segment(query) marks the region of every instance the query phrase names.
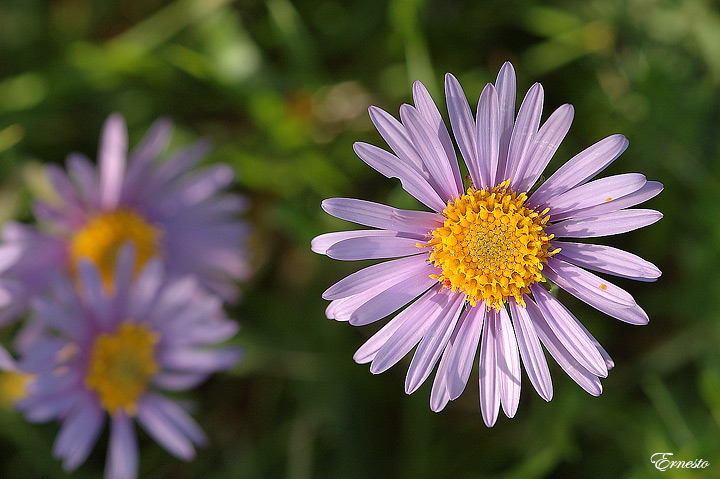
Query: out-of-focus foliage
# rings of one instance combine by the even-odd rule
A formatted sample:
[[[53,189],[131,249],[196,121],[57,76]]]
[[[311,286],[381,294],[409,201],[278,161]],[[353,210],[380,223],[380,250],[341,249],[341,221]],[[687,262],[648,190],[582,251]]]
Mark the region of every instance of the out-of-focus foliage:
[[[665,471],[667,478],[720,477],[720,225],[720,8],[714,0],[466,1],[392,0],[388,2],[317,0],[186,0],[166,1],[6,0],[0,3],[0,219],[29,219],[30,198],[45,191],[38,164],[62,161],[65,154],[76,150],[94,157],[101,123],[114,110],[126,116],[133,145],[157,116],[168,116],[178,124],[174,142],[182,145],[202,135],[216,144],[208,161],[227,162],[237,170],[240,190],[251,199],[253,273],[240,304],[231,311],[243,326],[237,341],[246,349],[246,358],[234,372],[216,377],[189,396],[198,403],[195,414],[212,441],[190,465],[174,459],[141,432],[141,476],[156,478],[420,478],[659,477],[649,460],[654,452],[672,452],[678,460],[707,459],[708,469]],[[442,75],[449,70],[459,78],[472,104],[505,59],[514,62],[521,92],[538,80],[546,87],[546,113],[568,101],[576,107],[575,125],[550,166],[551,170],[588,145],[616,131],[628,136],[631,147],[606,173],[637,171],[665,184],[665,191],[648,205],[666,214],[659,224],[605,242],[633,251],[658,264],[664,273],[655,285],[619,280],[648,312],[652,322],[644,328],[619,323],[564,295],[563,299],[613,356],[617,365],[603,383],[606,391],[597,399],[586,394],[554,366],[555,399],[545,404],[524,377],[521,405],[515,420],[501,419],[492,430],[483,425],[478,406],[476,373],[463,396],[437,415],[428,409],[429,383],[410,397],[402,392],[405,364],[377,377],[352,361],[352,353],[377,327],[356,328],[324,319],[323,289],[359,267],[310,253],[309,242],[316,234],[352,227],[321,212],[320,200],[332,196],[360,197],[407,207],[416,206],[394,181],[387,180],[355,158],[350,145],[360,140],[382,145],[365,112],[371,103],[395,113],[401,103],[410,101],[411,81],[421,79],[442,106]],[[56,478],[64,475],[50,453],[58,425],[27,425],[19,414],[7,409],[0,412],[0,478]],[[88,478],[101,475],[106,437],[73,477]]]

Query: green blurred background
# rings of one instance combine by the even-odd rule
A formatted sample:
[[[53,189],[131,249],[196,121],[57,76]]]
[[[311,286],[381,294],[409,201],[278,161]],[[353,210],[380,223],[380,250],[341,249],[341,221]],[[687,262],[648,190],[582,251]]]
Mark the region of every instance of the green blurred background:
[[[212,441],[190,465],[171,457],[141,432],[141,477],[156,478],[616,478],[720,478],[720,161],[720,6],[713,0],[470,1],[446,0],[341,1],[325,0],[145,0],[3,0],[0,4],[0,218],[30,220],[30,199],[45,189],[39,166],[77,150],[94,158],[103,121],[113,111],[125,115],[134,146],[155,118],[166,115],[176,122],[175,147],[205,136],[216,145],[208,162],[227,162],[238,172],[239,190],[250,198],[252,278],[244,285],[244,300],[229,311],[243,326],[237,341],[247,352],[242,365],[184,396],[197,402],[196,416]],[[463,396],[437,415],[429,410],[430,381],[410,397],[402,392],[407,360],[378,377],[352,361],[352,354],[378,326],[358,328],[325,319],[321,291],[361,265],[334,261],[310,252],[310,241],[316,234],[355,227],[323,214],[319,201],[330,196],[359,197],[409,208],[418,206],[394,181],[385,179],[356,158],[350,145],[359,140],[385,146],[366,114],[371,103],[396,114],[401,103],[409,102],[412,80],[422,79],[444,111],[442,75],[449,70],[460,79],[472,105],[506,59],[515,63],[520,96],[535,80],[544,83],[547,113],[566,101],[576,106],[576,122],[550,166],[551,170],[591,143],[618,131],[630,139],[630,147],[605,174],[638,171],[665,184],[665,191],[647,205],[663,212],[666,218],[651,227],[603,241],[635,252],[658,265],[664,273],[657,283],[615,282],[633,293],[652,321],[640,328],[613,320],[561,292],[561,297],[617,361],[599,398],[590,397],[552,363],[556,398],[546,404],[524,377],[520,408],[515,419],[501,418],[493,429],[485,428],[479,412],[476,370]],[[7,406],[0,414],[0,478],[66,478],[50,451],[58,425],[29,425]],[[649,459],[654,452],[670,452],[683,461],[703,458],[711,462],[707,470],[655,470]],[[102,474],[106,434],[88,461],[71,477],[94,478]]]

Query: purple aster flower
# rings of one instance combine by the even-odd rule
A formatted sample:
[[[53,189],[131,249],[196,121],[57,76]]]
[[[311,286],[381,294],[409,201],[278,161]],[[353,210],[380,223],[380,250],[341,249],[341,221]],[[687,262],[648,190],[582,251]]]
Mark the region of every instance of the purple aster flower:
[[[44,335],[25,350],[19,362],[19,369],[35,376],[27,388],[27,397],[15,404],[31,422],[62,421],[62,426],[54,444],[53,455],[63,461],[64,470],[72,471],[84,462],[96,442],[109,415],[110,429],[105,478],[136,478],[139,452],[134,427],[135,420],[163,447],[178,458],[191,461],[195,453],[194,445],[204,445],[207,437],[178,401],[164,396],[161,391],[182,391],[196,386],[214,372],[229,369],[239,360],[239,351],[233,347],[211,348],[217,343],[233,336],[238,328],[237,323],[224,318],[220,299],[203,291],[192,276],[166,281],[160,260],[150,260],[132,281],[136,263],[133,247],[125,247],[119,253],[113,276],[114,291],[110,293],[102,288],[101,270],[90,262],[82,261],[78,266],[78,288],[59,277],[51,283],[49,296],[33,300],[34,318],[49,325]]]
[[[400,121],[375,106],[369,109],[372,121],[395,154],[364,142],[353,145],[358,157],[385,176],[399,178],[404,189],[434,212],[403,210],[359,199],[331,198],[321,204],[328,214],[376,229],[328,233],[313,239],[312,250],[338,260],[397,258],[362,269],[331,286],[322,296],[330,301],[326,316],[358,326],[385,318],[407,305],[355,353],[357,363],[371,363],[371,373],[386,371],[417,346],[406,377],[405,391],[412,394],[438,365],[430,397],[431,409],[438,412],[464,391],[479,346],[479,387],[482,416],[488,427],[494,425],[501,404],[506,415],[513,418],[518,406],[521,381],[521,361],[534,388],[548,402],[554,393],[542,344],[568,375],[593,396],[602,393],[599,377],[605,377],[614,363],[590,333],[546,288],[549,281],[609,316],[633,324],[646,324],[649,318],[628,292],[587,270],[649,282],[661,276],[657,267],[637,256],[612,247],[573,241],[627,232],[654,223],[663,216],[657,210],[628,209],[657,195],[664,187],[640,174],[623,174],[590,181],[625,150],[629,142],[621,135],[611,135],[574,156],[538,187],[533,188],[570,127],[574,111],[570,104],[562,105],[540,126],[544,90],[538,82],[530,88],[515,117],[516,77],[511,63],[504,63],[495,84],[485,86],[474,117],[459,82],[450,74],[446,74],[445,92],[452,131],[473,183],[465,191],[452,140],[434,102],[420,81],[413,85],[414,106],[405,104],[400,107]]]
[[[11,222],[3,228],[3,246],[0,250],[0,263],[14,261],[2,274],[0,286],[0,307],[4,307],[0,319],[6,321],[25,311],[30,298],[45,288],[51,272],[62,272],[77,275],[78,262],[84,258],[96,264],[106,286],[110,287],[116,253],[124,242],[132,242],[137,252],[136,272],[151,258],[157,256],[163,258],[167,274],[171,277],[193,274],[204,287],[228,300],[234,300],[238,293],[235,281],[245,278],[247,271],[244,249],[248,226],[237,217],[245,208],[244,198],[222,191],[233,182],[233,172],[227,165],[219,164],[192,171],[208,151],[207,142],[199,142],[174,153],[166,160],[158,160],[168,143],[172,128],[168,120],[157,121],[138,147],[127,156],[127,130],[121,115],[112,115],[105,124],[102,135],[97,170],[84,155],[72,154],[67,157],[67,172],[55,165],[45,167],[57,199],[53,204],[38,202],[33,211],[42,225],[41,230]],[[2,299],[5,295],[14,297],[13,301],[3,306]]]

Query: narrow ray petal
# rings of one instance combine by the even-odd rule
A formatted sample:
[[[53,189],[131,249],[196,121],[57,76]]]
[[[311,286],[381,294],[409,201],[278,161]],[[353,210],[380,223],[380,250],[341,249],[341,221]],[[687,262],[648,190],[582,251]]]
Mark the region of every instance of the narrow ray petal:
[[[419,255],[387,261],[362,269],[344,278],[326,290],[323,294],[323,298],[328,299],[338,299],[359,293],[371,286],[375,286],[381,283],[395,284],[414,275],[424,267],[429,256],[430,255]]]
[[[448,359],[449,352],[453,342],[457,337],[457,327],[456,327],[442,354],[436,374],[433,383],[430,396],[430,409],[434,412],[441,412],[450,400],[450,397],[447,389]]]
[[[540,396],[547,401],[551,401],[553,394],[553,387],[548,365],[539,340],[532,320],[526,308],[518,304],[514,298],[510,300],[511,315],[523,364],[533,386]],[[526,304],[531,300],[526,295],[524,298]]]
[[[70,210],[69,212],[73,214],[82,213],[80,209],[80,199],[76,193],[76,189],[64,171],[57,164],[50,164],[46,166],[45,171],[56,193],[62,202],[63,201]]]
[[[137,440],[132,422],[124,413],[118,413],[112,417],[111,424],[105,475],[106,479],[132,479],[137,477],[139,458],[139,452]]]
[[[500,142],[500,127],[498,97],[497,92],[492,84],[488,84],[483,90],[478,102],[477,121],[477,135],[478,144],[477,148],[480,176],[478,184],[474,182],[476,189],[492,187],[496,184],[496,179],[498,167]]]
[[[423,296],[405,310],[397,315],[364,343],[356,352],[353,356],[353,360],[360,364],[364,364],[373,361],[382,347],[395,333],[402,325],[411,318],[406,312],[419,302],[425,301]],[[415,311],[423,305],[421,304],[414,307],[412,311]],[[434,288],[436,292],[440,288]]]
[[[147,395],[152,398],[157,405],[159,410],[178,430],[195,444],[202,447],[208,443],[208,438],[197,423],[176,401],[166,398],[160,394],[150,393]]]
[[[530,197],[529,204],[534,205],[540,205],[549,199],[565,192],[578,185],[582,184],[592,178],[603,170],[623,153],[628,145],[628,140],[622,135],[616,134],[608,137],[592,145],[576,155],[564,164],[543,183]]]
[[[569,104],[564,104],[557,109],[547,120],[542,126],[535,137],[531,150],[524,165],[520,165],[517,170],[517,175],[519,178],[517,185],[518,191],[527,191],[534,185],[548,164],[560,145],[568,131],[572,123],[574,115],[574,108]]]
[[[635,305],[635,302],[631,295],[622,289],[583,269],[555,258],[549,258],[547,264],[554,274],[550,273],[553,279],[560,276],[562,285],[569,285],[575,290],[583,294],[585,299],[595,302],[602,302],[622,307],[631,307]]]
[[[337,243],[347,239],[365,237],[388,236],[397,236],[399,233],[395,231],[374,229],[372,230],[354,230],[328,233],[317,236],[311,242],[311,250],[316,253],[321,254],[327,254],[327,249]]]
[[[450,138],[447,128],[435,103],[424,85],[419,81],[415,81],[413,85],[413,99],[416,109],[434,130],[443,147],[452,171],[456,186],[459,191],[464,190],[454,146]]]
[[[497,313],[494,309],[490,309],[486,314],[485,321],[482,332],[482,339],[480,348],[479,365],[479,373],[480,405],[484,423],[490,428],[495,424],[499,412],[500,400],[500,393],[499,389],[496,357],[497,339]]]
[[[660,220],[664,216],[659,211],[645,209],[627,209],[596,216],[569,219],[553,224],[545,229],[546,233],[555,235],[560,238],[579,238],[600,237],[624,233],[650,225]]]
[[[574,212],[582,210],[609,202],[640,190],[646,183],[646,176],[635,173],[627,173],[594,180],[572,189],[547,201],[544,206],[550,208],[551,221],[553,222],[572,217]]]
[[[516,84],[516,77],[514,69],[510,62],[505,62],[501,68],[498,74],[495,85],[497,91],[499,103],[499,135],[500,133],[498,168],[496,176],[496,184],[507,178],[507,160],[510,141],[512,134],[515,118]]]
[[[432,323],[440,316],[444,314],[451,307],[450,294],[447,290],[437,293],[432,289],[400,314],[404,314],[410,319],[402,324],[398,329],[387,341],[382,347],[373,361],[370,369],[373,374],[379,374],[390,368],[406,355],[423,337]]]
[[[612,369],[615,365],[612,359],[609,354],[599,342],[587,329],[578,319],[577,325],[584,331],[588,338],[595,346],[598,350],[605,361],[606,366],[608,370]]]
[[[422,248],[417,246],[419,239],[412,237],[399,236],[382,236],[351,238],[339,242],[330,247],[327,251],[328,257],[339,260],[349,261],[370,259],[391,258],[418,254],[427,252],[427,248]]]
[[[603,358],[582,329],[577,326],[575,317],[554,297],[547,292],[543,287],[536,284],[530,288],[534,298],[550,328],[563,345],[582,366],[595,375],[602,377],[607,377],[607,367]]]
[[[125,171],[127,150],[127,131],[124,119],[118,113],[109,117],[104,126],[100,143],[100,149],[98,153],[100,193],[100,202],[102,207],[107,210],[116,207],[120,198]]]
[[[621,277],[643,281],[653,281],[661,276],[661,271],[653,264],[631,253],[610,246],[559,241],[552,241],[553,246],[562,249],[554,257],[584,268]]]
[[[484,302],[474,307],[468,307],[461,318],[457,327],[458,333],[457,339],[453,341],[448,360],[448,375],[447,386],[450,399],[454,400],[461,395],[465,388],[469,378],[480,341],[480,337],[486,313],[486,306]]]
[[[188,461],[193,459],[195,455],[195,450],[192,444],[161,411],[160,405],[155,402],[151,395],[139,405],[137,417],[138,422],[153,439],[170,453],[179,458]]]
[[[599,396],[602,391],[602,386],[598,377],[585,369],[568,351],[557,337],[546,321],[543,315],[535,303],[530,298],[526,298],[526,308],[529,315],[532,320],[539,338],[542,343],[554,359],[571,378],[588,393],[594,396]]]
[[[476,147],[476,131],[475,122],[468,102],[464,92],[458,81],[452,74],[448,73],[445,77],[445,90],[448,112],[452,129],[458,146],[468,168],[473,183],[477,185],[481,184],[480,167]]]
[[[451,165],[440,140],[433,132],[432,128],[414,107],[407,105],[401,105],[400,114],[404,125],[432,179],[439,188],[438,192],[443,200],[446,201],[462,195],[462,189],[455,183]]]
[[[543,104],[544,96],[543,88],[539,83],[535,83],[530,89],[526,95],[520,107],[510,141],[505,176],[500,181],[510,178],[512,187],[516,188],[521,169],[525,168],[540,122]]]
[[[575,218],[595,216],[599,216],[626,208],[628,208],[644,202],[654,197],[663,190],[663,185],[655,181],[648,181],[640,189],[634,192],[598,205],[573,211],[571,216]]]
[[[633,324],[641,325],[648,323],[648,318],[644,311],[633,301],[629,306],[627,298],[632,298],[629,294],[620,288],[580,268],[556,259],[551,258],[548,262],[549,269],[544,270],[544,274],[561,288],[593,307],[617,319]],[[605,291],[612,291],[606,295]]]
[[[352,326],[362,326],[383,318],[391,314],[422,294],[438,281],[426,274],[418,274],[387,289],[378,294],[364,303],[355,310],[350,317],[349,321]]]
[[[109,323],[111,314],[110,304],[103,289],[103,284],[96,266],[87,261],[81,260],[79,267],[79,275],[83,290],[85,294],[83,299],[87,302],[88,306],[94,313],[100,322],[106,325]]]
[[[353,146],[355,153],[367,164],[388,178],[399,178],[403,188],[419,201],[435,211],[440,212],[444,209],[445,203],[437,192],[422,173],[412,165],[402,161],[396,156],[376,146],[361,142],[356,142]]]
[[[356,294],[340,299],[333,300],[326,309],[326,314],[329,319],[335,319],[339,321],[348,321],[353,313],[357,309],[362,305],[382,292],[395,286],[385,283],[380,283],[366,289]]]
[[[496,325],[497,327],[497,369],[501,403],[505,415],[510,418],[514,417],[519,403],[521,386],[521,381],[520,360],[516,336],[506,309],[502,307],[498,313]]]
[[[97,191],[97,182],[94,169],[91,161],[86,156],[78,154],[69,154],[66,161],[69,176],[78,189],[78,194],[85,203],[90,203],[96,201]]]
[[[443,314],[428,326],[428,333],[423,336],[413,357],[406,376],[405,387],[405,393],[410,394],[416,390],[428,377],[441,355],[454,330],[463,307],[465,298],[463,294],[457,294],[449,300],[447,307],[443,310]]]
[[[53,445],[53,453],[54,457],[63,459],[63,470],[68,471],[74,471],[87,458],[95,444],[105,422],[105,412],[94,404],[88,397],[77,405],[65,421]]]
[[[403,210],[370,201],[351,198],[331,198],[322,201],[322,208],[329,214],[335,217],[367,226],[396,231],[424,235],[441,224],[442,217],[436,214],[428,212],[408,210]]]
[[[422,160],[418,152],[409,137],[404,126],[400,122],[387,112],[377,107],[371,106],[368,110],[372,121],[383,138],[400,160],[420,173],[426,175],[427,173]]]
[[[458,348],[465,349],[460,342],[467,342],[466,336],[468,331],[467,321],[474,321],[474,316],[478,313],[475,307],[467,306],[462,312],[442,355],[431,393],[431,409],[436,412],[442,410],[448,402],[452,399],[449,386],[451,381],[462,384],[455,384],[454,389],[459,391],[454,398],[459,397],[466,385],[470,374],[479,342],[480,331],[478,328],[472,347],[472,353],[468,354],[466,350],[458,352]],[[468,318],[472,314],[473,318]]]
[[[128,160],[128,166],[122,192],[129,195],[148,172],[153,162],[167,147],[170,141],[172,134],[173,127],[172,122],[165,118],[162,118],[155,121],[140,143],[131,153]]]

